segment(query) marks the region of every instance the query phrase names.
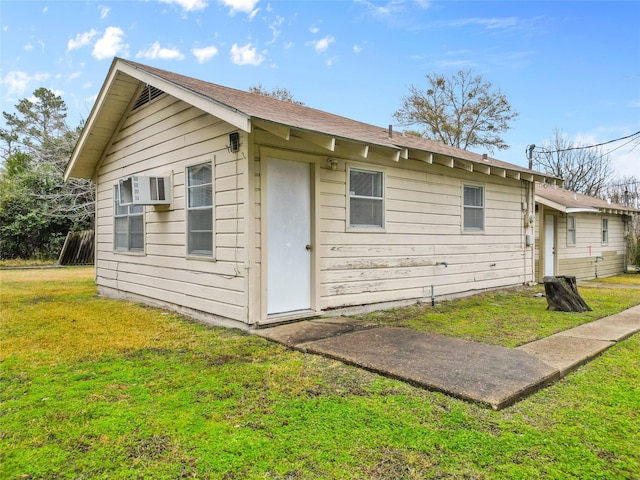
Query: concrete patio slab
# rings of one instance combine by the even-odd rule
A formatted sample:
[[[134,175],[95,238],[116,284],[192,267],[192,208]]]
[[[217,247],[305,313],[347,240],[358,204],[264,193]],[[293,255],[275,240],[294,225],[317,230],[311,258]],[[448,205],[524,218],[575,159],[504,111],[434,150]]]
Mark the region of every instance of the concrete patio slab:
[[[268,339],[297,349],[302,351],[306,351],[303,345],[306,343],[346,334],[361,330],[378,327],[377,325],[353,320],[346,317],[339,318],[325,318],[315,319],[286,324],[257,330],[251,332],[257,335]]]
[[[375,324],[356,321],[346,317],[313,319],[255,330],[252,333],[301,351],[323,355],[428,389],[439,391],[470,401],[486,404],[497,410],[512,404],[531,393],[552,383],[572,370],[592,359],[616,343],[640,331],[640,305],[618,314],[595,321],[513,349],[494,346],[397,327],[382,327]]]
[[[360,331],[305,344],[307,351],[324,355],[429,389],[444,392],[460,398],[486,404],[497,410],[509,405],[526,395],[558,379],[558,371],[535,358],[525,352],[400,328],[389,328],[385,327]]]

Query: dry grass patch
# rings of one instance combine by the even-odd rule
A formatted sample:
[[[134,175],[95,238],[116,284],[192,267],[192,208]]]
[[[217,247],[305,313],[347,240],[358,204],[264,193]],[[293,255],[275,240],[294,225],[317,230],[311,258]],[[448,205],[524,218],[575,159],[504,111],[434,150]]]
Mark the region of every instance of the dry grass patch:
[[[39,363],[64,362],[144,349],[161,350],[203,350],[197,338],[203,334],[176,314],[130,302],[103,298],[96,295],[92,268],[77,268],[46,270],[8,271],[2,272],[2,292],[1,299],[3,310],[1,329],[3,334],[0,344],[0,358],[6,358],[19,353],[24,360]],[[220,347],[216,353],[217,358],[225,356],[226,347]],[[225,335],[224,330],[219,333]]]

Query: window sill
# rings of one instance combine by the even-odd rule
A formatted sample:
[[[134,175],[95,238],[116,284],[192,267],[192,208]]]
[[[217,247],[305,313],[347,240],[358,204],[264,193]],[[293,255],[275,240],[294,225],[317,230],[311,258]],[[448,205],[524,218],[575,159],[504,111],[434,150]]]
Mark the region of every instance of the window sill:
[[[113,254],[118,254],[130,256],[140,256],[138,257],[146,256],[146,252],[144,251],[137,251],[117,250],[113,250]]]
[[[188,260],[200,261],[207,262],[215,262],[217,261],[215,257],[211,256],[196,255],[192,254],[187,254],[185,258]]]
[[[385,233],[387,229],[380,227],[369,227],[359,226],[351,227],[353,226],[348,226],[346,230],[347,233]]]

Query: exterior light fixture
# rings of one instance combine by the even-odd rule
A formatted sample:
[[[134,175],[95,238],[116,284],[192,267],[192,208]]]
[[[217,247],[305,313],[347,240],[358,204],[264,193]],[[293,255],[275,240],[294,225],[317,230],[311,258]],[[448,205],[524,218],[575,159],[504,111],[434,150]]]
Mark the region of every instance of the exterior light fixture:
[[[239,151],[239,147],[240,143],[239,134],[238,132],[234,132],[229,134],[229,140],[230,144],[227,147],[228,151],[232,153],[235,153]]]
[[[328,158],[327,161],[328,165],[329,165],[331,170],[334,171],[338,170],[337,169],[338,164],[338,160],[333,158]]]

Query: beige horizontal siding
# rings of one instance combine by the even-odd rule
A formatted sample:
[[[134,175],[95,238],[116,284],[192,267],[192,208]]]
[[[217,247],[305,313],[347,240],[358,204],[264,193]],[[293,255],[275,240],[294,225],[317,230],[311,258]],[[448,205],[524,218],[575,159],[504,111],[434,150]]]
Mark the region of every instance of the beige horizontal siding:
[[[98,170],[98,197],[96,227],[97,248],[96,275],[98,285],[120,292],[130,293],[158,301],[247,323],[245,280],[245,186],[246,167],[241,155],[227,152],[228,133],[236,129],[214,117],[169,96],[165,95],[130,114],[112,143]],[[149,175],[172,175],[172,203],[170,207],[144,207],[145,243],[144,254],[113,252],[113,187],[119,179],[132,174]],[[214,160],[215,230],[215,261],[186,257],[185,166]]]
[[[458,294],[470,291],[524,283],[525,279],[532,280],[532,251],[524,247],[520,182],[410,161],[404,161],[411,170],[403,170],[391,162],[378,165],[385,171],[385,232],[347,232],[346,171],[342,163],[336,172],[320,167],[319,217],[318,234],[320,246],[319,275],[321,305],[323,309],[371,303],[414,299],[428,297],[433,284],[437,296]],[[485,187],[485,233],[462,233],[462,187],[465,182]],[[363,167],[360,163],[354,162],[353,167]]]

